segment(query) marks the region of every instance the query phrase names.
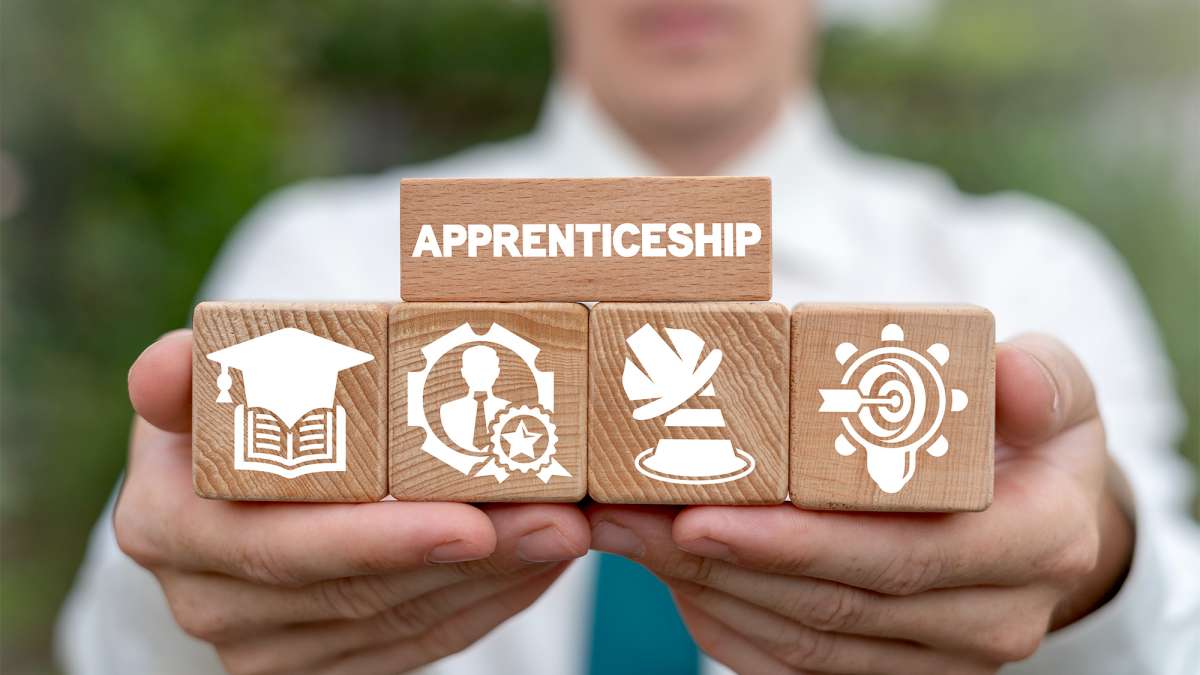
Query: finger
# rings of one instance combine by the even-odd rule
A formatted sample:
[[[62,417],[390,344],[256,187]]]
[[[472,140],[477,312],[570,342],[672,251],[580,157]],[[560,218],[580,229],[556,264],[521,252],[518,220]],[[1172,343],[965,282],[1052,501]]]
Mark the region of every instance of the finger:
[[[913,641],[940,648],[959,649],[988,658],[1012,660],[1031,654],[1044,634],[1059,594],[1049,587],[1041,585],[1017,588],[981,587],[930,591],[910,596],[885,595],[842,584],[806,577],[760,572],[723,561],[690,554],[677,548],[672,538],[670,513],[641,511],[633,530],[639,538],[637,561],[682,590],[693,590],[688,599],[701,606],[715,597],[734,596],[815,630]],[[603,530],[594,543],[602,548],[608,535]],[[722,616],[717,606],[706,608],[716,616]],[[711,595],[700,589],[713,589]]]
[[[713,593],[703,605],[695,602],[687,589],[679,587],[676,592],[681,601],[689,605],[688,617],[693,620],[703,615],[710,621],[706,628],[724,635],[711,640],[726,644],[736,636],[743,644],[750,643],[766,654],[791,668],[826,673],[981,673],[994,671],[994,666],[960,656],[900,641],[857,636],[814,630],[769,611],[728,595]]]
[[[759,570],[794,576],[808,576],[893,595],[909,595],[931,589],[984,584],[1011,586],[1040,580],[1065,579],[1080,572],[1091,537],[1086,512],[1075,492],[1034,473],[1023,488],[1029,493],[1018,499],[1001,495],[987,512],[966,514],[866,514],[804,511],[788,505],[765,507],[694,507],[683,510],[673,523],[673,540],[685,551]]]
[[[676,603],[681,616],[698,647],[706,654],[737,673],[753,673],[765,675],[792,675],[798,672],[772,656],[745,637],[727,627],[689,602],[686,598],[676,595]]]
[[[1011,445],[1022,447],[1035,445],[1098,415],[1095,398],[1090,378],[1075,355],[1063,343],[1044,335],[1028,334],[998,345],[996,353],[996,400],[997,434]]]
[[[313,670],[324,675],[370,675],[376,673],[382,675],[408,671],[458,652],[476,642],[500,624],[528,607],[550,586],[566,566],[561,566],[549,573],[531,579],[516,587],[500,593],[479,605],[461,611],[418,636],[395,643],[346,655],[329,664],[322,665]]]
[[[489,521],[481,511],[466,504],[382,502],[363,504],[254,504],[231,502],[209,502],[198,499],[177,510],[183,518],[179,525],[157,535],[166,559],[179,568],[201,571],[214,571],[261,583],[294,586],[343,577],[381,574],[423,568],[430,563],[452,563],[484,558],[495,550],[495,534]]]
[[[131,450],[131,463],[113,523],[123,549],[146,567],[167,567],[200,572],[217,572],[243,579],[275,585],[295,586],[338,577],[388,573],[424,567],[429,562],[450,563],[483,558],[494,552],[497,536],[487,515],[470,505],[449,503],[385,502],[354,504],[251,503],[207,500],[196,497],[190,486],[190,464],[178,446],[186,443],[186,436],[166,433],[147,426],[139,429]],[[163,451],[172,446],[177,452]]]
[[[582,557],[590,548],[590,526],[586,517],[576,504],[488,504],[480,507],[490,519],[497,536],[496,553],[485,559],[463,563],[460,567],[465,574],[471,576],[508,573],[529,563],[558,562]]]
[[[196,573],[165,570],[157,573],[176,621],[188,634],[211,643],[220,644],[275,631],[282,625],[310,625],[369,618],[389,611],[422,596],[458,586],[480,582],[479,587],[486,587],[489,579],[517,579],[542,569],[544,565],[529,564],[506,575],[471,578],[458,565],[438,565],[419,570],[384,575],[347,577],[323,581],[300,587],[271,586],[214,573]]]
[[[908,641],[943,650],[951,650],[989,661],[1002,662],[1021,660],[1034,652],[1044,636],[1058,595],[1043,586],[1006,589],[991,587],[939,590],[906,597],[878,595],[836,583],[759,573],[716,561],[703,583],[667,578],[670,586],[704,611],[724,619],[741,609],[730,604],[734,598],[815,631]],[[744,625],[735,621],[730,625]]]
[[[413,638],[431,629],[448,618],[468,608],[483,604],[498,594],[526,583],[532,578],[556,571],[552,565],[529,566],[520,574],[469,580],[420,595],[367,618],[308,623],[290,626],[266,634],[237,636],[232,643],[219,644],[222,659],[227,668],[235,672],[298,672],[309,666],[342,655],[380,645]]]
[[[191,369],[192,335],[190,330],[178,330],[166,334],[144,350],[131,367],[128,376],[128,387],[130,400],[137,414],[159,429],[177,432],[188,432],[191,425]]]
[[[299,587],[266,585],[221,574],[160,571],[159,576],[178,621],[192,634],[211,642],[221,642],[283,624],[369,617],[426,594],[472,579],[522,574],[541,563],[558,562],[579,558],[588,551],[589,533],[587,521],[576,506],[563,504],[531,504],[489,508],[488,513],[496,532],[497,544],[493,555],[475,562],[437,565],[397,573],[336,578]]]

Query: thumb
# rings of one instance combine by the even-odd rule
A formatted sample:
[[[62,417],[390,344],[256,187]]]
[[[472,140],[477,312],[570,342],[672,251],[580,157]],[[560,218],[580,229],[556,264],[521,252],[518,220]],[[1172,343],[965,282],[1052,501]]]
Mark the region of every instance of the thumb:
[[[188,330],[177,330],[166,334],[144,350],[131,367],[128,376],[128,387],[130,400],[137,414],[155,427],[169,432],[188,432],[191,427],[191,374],[192,332]]]
[[[1036,445],[1082,422],[1095,418],[1098,414],[1091,380],[1077,357],[1060,341],[1042,334],[1025,334],[996,346],[996,412],[997,434],[1009,444],[1020,447]]]

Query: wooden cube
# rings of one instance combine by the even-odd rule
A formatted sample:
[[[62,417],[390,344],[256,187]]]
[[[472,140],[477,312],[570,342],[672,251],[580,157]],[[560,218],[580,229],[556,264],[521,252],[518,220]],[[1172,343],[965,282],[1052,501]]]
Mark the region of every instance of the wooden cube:
[[[587,354],[588,310],[577,303],[407,303],[395,304],[390,315],[390,491],[396,499],[483,502],[574,502],[586,494]]]
[[[197,305],[193,319],[193,476],[196,493],[207,498],[251,500],[359,502],[379,500],[386,495],[387,305],[371,304],[212,302]]]
[[[771,296],[771,180],[766,177],[652,177],[590,178],[413,178],[400,181],[401,297],[407,301],[559,301],[768,300]]]
[[[792,314],[791,467],[791,500],[804,508],[873,511],[980,511],[990,505],[993,489],[994,389],[994,320],[986,309],[970,306],[798,305]]]
[[[788,359],[788,313],[782,305],[765,302],[728,303],[709,302],[644,304],[601,303],[592,308],[590,350],[589,493],[597,502],[612,503],[679,504],[772,504],[784,501],[787,489]]]

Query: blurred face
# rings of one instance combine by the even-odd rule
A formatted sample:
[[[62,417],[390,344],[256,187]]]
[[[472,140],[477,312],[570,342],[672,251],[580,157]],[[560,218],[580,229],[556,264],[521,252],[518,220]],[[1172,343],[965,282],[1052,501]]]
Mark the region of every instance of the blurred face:
[[[602,106],[622,124],[660,133],[695,132],[774,105],[802,82],[810,34],[810,8],[805,0],[559,0],[556,5],[560,67],[568,76],[586,85]]]

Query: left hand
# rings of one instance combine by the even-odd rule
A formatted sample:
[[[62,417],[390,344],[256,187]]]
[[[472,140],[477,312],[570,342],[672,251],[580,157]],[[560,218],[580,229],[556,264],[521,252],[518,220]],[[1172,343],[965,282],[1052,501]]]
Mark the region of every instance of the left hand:
[[[1120,505],[1120,481],[1106,451],[1104,434],[1088,376],[1075,358],[1060,342],[1031,335],[997,347],[997,432],[995,498],[987,512],[950,514],[875,514],[804,511],[791,506],[666,508],[592,505],[593,547],[628,556],[660,576],[671,587],[682,616],[702,650],[739,672],[823,671],[839,673],[994,672],[1001,664],[1030,657],[1049,631],[1077,620],[1103,603],[1120,585],[1129,564],[1133,543],[1132,527]]]

